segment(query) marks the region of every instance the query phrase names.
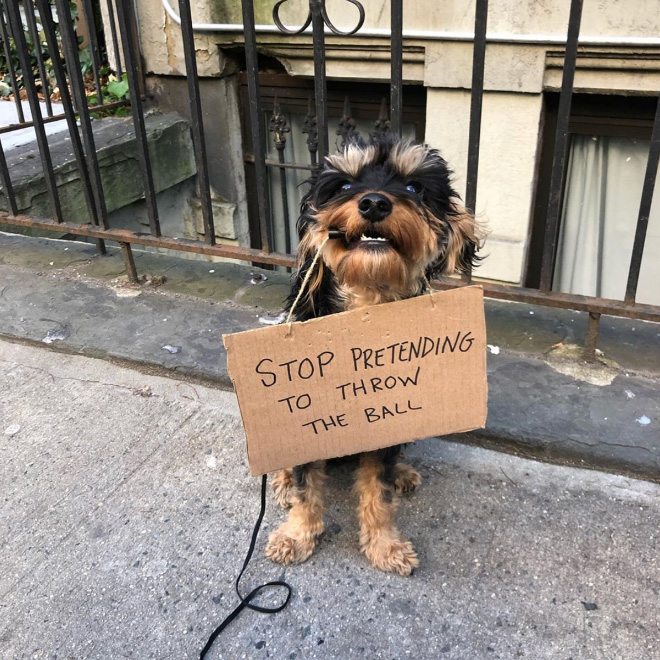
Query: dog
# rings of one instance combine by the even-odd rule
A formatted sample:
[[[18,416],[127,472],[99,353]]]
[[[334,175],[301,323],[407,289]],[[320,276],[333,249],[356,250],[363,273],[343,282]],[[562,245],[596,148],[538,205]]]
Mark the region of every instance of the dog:
[[[330,155],[309,180],[310,188],[302,200],[299,222],[298,270],[285,308],[288,312],[298,297],[293,316],[300,321],[367,306],[409,298],[423,293],[429,280],[443,274],[468,273],[477,262],[483,232],[472,214],[463,208],[451,182],[452,172],[437,150],[420,143],[388,137],[348,145],[342,155]],[[402,538],[395,524],[395,510],[400,494],[413,490],[422,482],[418,472],[400,460],[402,445],[360,454],[354,489],[358,494],[359,547],[375,568],[408,576],[420,562],[411,542]],[[277,503],[290,510],[286,521],[269,536],[266,551],[268,559],[285,564],[305,562],[311,555],[323,530],[325,461],[319,461],[277,472],[272,483]],[[301,295],[301,288],[320,246],[322,252]]]

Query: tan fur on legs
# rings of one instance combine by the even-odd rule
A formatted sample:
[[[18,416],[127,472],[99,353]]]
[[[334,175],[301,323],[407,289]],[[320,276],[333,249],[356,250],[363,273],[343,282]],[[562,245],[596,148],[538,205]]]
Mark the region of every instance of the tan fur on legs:
[[[394,484],[395,492],[399,495],[413,491],[420,485],[422,480],[419,472],[409,465],[405,463],[398,462],[394,466],[394,471],[395,477]]]
[[[282,508],[287,509],[291,507],[295,500],[295,491],[293,473],[291,469],[282,469],[275,473],[272,482],[272,487],[277,504]]]
[[[361,456],[355,486],[360,499],[357,510],[360,527],[360,548],[376,568],[388,572],[396,572],[402,575],[408,575],[420,564],[417,555],[409,541],[404,541],[395,526],[394,517],[396,503],[392,489],[383,482],[384,468],[379,452],[369,452]]]
[[[305,483],[300,487],[293,490],[292,507],[285,522],[277,529],[270,534],[266,550],[266,556],[273,561],[285,564],[304,562],[310,557],[315,547],[317,539],[323,531],[324,527],[323,521],[325,481],[325,461],[317,461],[310,466],[306,467],[304,478]]]

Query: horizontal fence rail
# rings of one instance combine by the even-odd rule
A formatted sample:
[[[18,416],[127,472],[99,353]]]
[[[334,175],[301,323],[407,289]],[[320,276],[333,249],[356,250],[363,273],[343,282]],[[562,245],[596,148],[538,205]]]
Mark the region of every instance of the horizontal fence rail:
[[[466,170],[466,207],[474,212],[477,206],[480,144],[487,44],[499,41],[499,36],[487,33],[489,0],[475,1],[474,30],[472,34],[404,30],[402,0],[391,0],[390,30],[364,29],[365,9],[359,0],[347,0],[356,23],[343,32],[329,19],[324,0],[311,0],[297,27],[285,25],[278,12],[283,2],[273,2],[272,26],[255,25],[254,0],[242,0],[242,25],[194,24],[189,0],[177,0],[177,12],[167,0],[161,0],[170,18],[180,25],[186,70],[191,133],[204,240],[162,235],[146,122],[146,86],[139,40],[139,29],[134,0],[102,0],[109,29],[97,35],[94,2],[80,0],[80,16],[71,16],[68,0],[0,0],[0,34],[18,121],[0,128],[0,178],[6,211],[0,211],[0,224],[93,239],[102,253],[107,240],[119,244],[130,281],[138,281],[131,245],[234,259],[271,266],[292,268],[296,265],[291,225],[289,176],[313,171],[334,148],[340,150],[358,133],[348,95],[333,138],[330,133],[328,81],[326,75],[326,38],[376,36],[390,39],[390,72],[389,99],[384,98],[373,124],[373,133],[403,135],[405,122],[404,51],[406,39],[439,38],[473,43],[471,95]],[[601,314],[660,322],[660,306],[637,304],[636,293],[660,155],[660,105],[656,111],[624,301],[560,293],[552,290],[565,177],[572,95],[579,46],[598,39],[579,37],[583,0],[571,0],[566,39],[536,35],[507,35],[507,41],[561,44],[565,49],[539,290],[482,282],[487,297],[589,312],[589,324],[585,345],[585,358],[594,359]],[[239,32],[243,34],[244,70],[248,98],[244,162],[254,181],[254,220],[257,238],[249,248],[217,242],[212,187],[209,177],[208,142],[196,57],[195,32]],[[149,231],[142,234],[110,226],[95,143],[92,117],[130,105]],[[267,109],[263,104],[258,32],[297,35],[312,45],[314,77],[303,125],[308,151],[303,162],[287,161],[287,137],[292,131],[277,96]],[[27,217],[19,207],[1,139],[14,131],[26,128],[35,130],[50,208],[49,218]],[[64,216],[45,126],[59,120],[66,120],[90,223],[79,224]],[[104,84],[110,71],[109,61],[113,62],[113,78],[126,81],[131,99],[113,100]],[[84,73],[77,27],[83,20],[88,29],[88,69]],[[272,194],[277,189],[281,201],[284,227],[276,225]],[[440,289],[461,286],[472,280],[469,273],[463,281],[450,278],[435,285]],[[55,111],[51,97],[56,86],[63,112]],[[28,101],[31,117],[27,120],[22,98]],[[284,235],[283,253],[274,250]]]

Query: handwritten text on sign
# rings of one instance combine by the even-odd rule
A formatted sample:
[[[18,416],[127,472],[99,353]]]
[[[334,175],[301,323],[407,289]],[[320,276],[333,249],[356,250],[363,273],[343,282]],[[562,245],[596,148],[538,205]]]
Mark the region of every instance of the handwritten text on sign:
[[[354,311],[306,322],[255,330],[224,337],[230,374],[236,388],[247,437],[249,462],[253,475],[312,461],[366,451],[429,436],[474,429],[483,426],[486,414],[485,331],[482,290],[478,287],[464,288]]]

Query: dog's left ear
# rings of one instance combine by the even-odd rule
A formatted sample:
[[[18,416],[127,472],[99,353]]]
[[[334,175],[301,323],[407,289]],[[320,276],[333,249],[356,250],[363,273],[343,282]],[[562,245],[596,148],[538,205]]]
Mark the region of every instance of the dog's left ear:
[[[447,215],[443,224],[444,234],[441,240],[442,244],[442,250],[437,260],[429,266],[428,272],[429,276],[450,275],[456,272],[467,274],[470,270],[478,265],[482,258],[477,253],[482,246],[482,242],[485,237],[485,229],[468,210],[461,206],[454,204],[451,212]]]

